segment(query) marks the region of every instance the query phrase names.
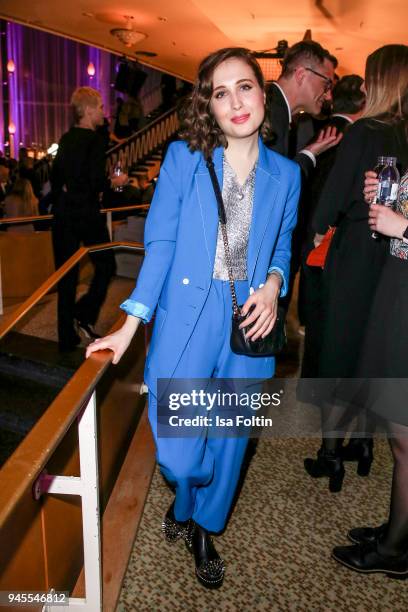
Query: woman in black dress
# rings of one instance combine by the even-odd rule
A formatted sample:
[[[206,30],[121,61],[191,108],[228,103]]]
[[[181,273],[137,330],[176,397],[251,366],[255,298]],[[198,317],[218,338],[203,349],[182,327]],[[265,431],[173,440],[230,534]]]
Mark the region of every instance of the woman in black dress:
[[[361,374],[370,378],[370,388],[369,403],[371,410],[385,420],[394,462],[389,518],[387,523],[375,528],[367,527],[352,529],[347,536],[355,545],[338,547],[333,550],[334,558],[351,569],[365,573],[382,572],[392,575],[408,576],[408,359],[408,171],[401,180],[396,212],[387,207],[376,205],[371,206],[369,217],[370,228],[384,235],[391,237],[389,253],[377,289],[370,316],[360,364]],[[370,186],[378,181],[367,179],[366,189],[371,195]],[[408,91],[405,87],[405,105],[408,106]],[[408,121],[405,144],[408,148]]]
[[[401,110],[400,97],[406,87],[408,71],[408,47],[404,45],[387,45],[374,52],[367,58],[365,80],[367,99],[364,117],[351,126],[339,147],[335,163],[324,188],[314,218],[314,226],[318,236],[326,233],[330,226],[337,227],[328,255],[325,271],[325,315],[321,352],[319,358],[319,377],[329,379],[322,382],[322,419],[323,443],[316,459],[305,459],[305,469],[313,477],[329,477],[330,491],[340,491],[344,474],[342,440],[349,420],[348,413],[354,387],[350,380],[357,376],[357,369],[369,311],[388,250],[388,242],[384,239],[374,239],[367,223],[368,211],[363,192],[365,170],[376,167],[377,156],[395,156],[404,168],[408,160],[405,132],[406,113]],[[346,458],[359,460],[359,475],[367,475],[372,461],[372,440],[366,436],[353,440]],[[364,432],[367,426],[362,420],[358,429]]]

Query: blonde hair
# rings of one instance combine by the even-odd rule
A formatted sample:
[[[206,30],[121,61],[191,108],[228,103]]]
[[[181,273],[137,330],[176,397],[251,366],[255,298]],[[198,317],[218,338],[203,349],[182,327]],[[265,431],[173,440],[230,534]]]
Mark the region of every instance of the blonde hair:
[[[31,182],[28,179],[20,178],[15,181],[14,185],[10,194],[12,196],[16,196],[22,201],[22,205],[21,209],[20,216],[35,216],[39,214],[38,207],[38,200],[35,195],[32,188]]]
[[[378,49],[368,56],[366,64],[365,81],[367,96],[364,117],[372,117],[391,124],[400,121],[406,121],[408,117],[408,45],[387,45]]]
[[[75,123],[84,117],[86,107],[91,107],[95,108],[99,104],[101,100],[101,94],[96,90],[90,87],[84,86],[76,89],[73,93],[71,99],[71,106],[73,111]]]

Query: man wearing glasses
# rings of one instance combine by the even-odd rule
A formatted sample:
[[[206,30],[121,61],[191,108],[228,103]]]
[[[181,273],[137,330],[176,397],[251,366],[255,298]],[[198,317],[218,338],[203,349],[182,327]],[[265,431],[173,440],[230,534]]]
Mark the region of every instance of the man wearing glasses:
[[[272,149],[296,161],[301,166],[303,174],[307,177],[316,165],[316,156],[339,142],[341,136],[337,136],[335,129],[330,129],[321,132],[315,140],[297,153],[295,140],[291,126],[293,116],[302,111],[315,116],[320,114],[323,103],[332,99],[331,93],[334,79],[334,71],[337,66],[337,59],[319,44],[313,41],[301,41],[292,46],[285,55],[282,66],[282,73],[277,81],[271,83],[268,92],[268,103],[272,118],[272,123],[275,139],[270,145]]]
[[[319,133],[316,139],[298,152],[296,146],[296,129],[291,127],[293,116],[303,111],[314,116],[320,115],[324,101],[331,102],[335,68],[338,60],[319,44],[313,41],[302,41],[295,44],[286,52],[282,65],[282,72],[277,81],[270,84],[267,94],[267,109],[271,113],[272,125],[275,139],[267,145],[275,151],[296,161],[301,166],[303,179],[310,177],[316,165],[316,157],[320,154],[339,143],[342,136],[334,127],[329,127]],[[302,245],[306,237],[306,230],[308,219],[307,203],[301,198],[299,207],[298,222],[292,237],[292,254],[289,287],[286,297],[280,299],[280,304],[287,312],[291,300],[295,277],[300,268]],[[299,291],[299,314],[300,330],[304,324],[303,315],[303,279],[301,279]]]

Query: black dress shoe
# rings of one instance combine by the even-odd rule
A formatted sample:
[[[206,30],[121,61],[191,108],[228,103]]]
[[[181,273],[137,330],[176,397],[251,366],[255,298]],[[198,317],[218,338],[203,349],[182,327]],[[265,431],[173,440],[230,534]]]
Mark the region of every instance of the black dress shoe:
[[[396,556],[385,556],[379,553],[377,549],[377,541],[373,542],[348,546],[340,546],[333,549],[332,555],[336,561],[355,571],[362,573],[384,573],[391,577],[404,577],[408,578],[408,551],[403,554]]]
[[[195,521],[191,520],[186,540],[186,545],[189,551],[194,554],[196,569],[196,575],[200,583],[207,588],[215,589],[221,586],[224,578],[225,570],[225,565],[223,560],[221,559],[207,530],[200,526]]]
[[[186,537],[190,521],[189,520],[183,521],[177,521],[174,514],[174,500],[166,514],[163,521],[162,526],[162,530],[164,534],[167,541],[172,543],[180,539]]]
[[[317,459],[308,458],[304,459],[304,467],[307,473],[314,478],[329,477],[329,488],[330,492],[337,492],[341,491],[343,481],[345,472],[341,456],[335,451],[326,451],[322,448],[320,448],[317,454]]]
[[[387,526],[387,522],[377,527],[365,527],[352,529],[348,532],[347,536],[350,541],[356,544],[371,543],[377,541],[380,536],[385,532]]]
[[[83,334],[87,339],[93,340],[101,338],[99,334],[95,332],[93,325],[92,325],[88,323],[82,322],[75,318],[75,322],[76,326],[78,332]]]
[[[357,470],[358,475],[363,477],[368,476],[370,471],[373,460],[373,438],[350,438],[348,444],[342,448],[341,453],[343,461],[358,461]]]

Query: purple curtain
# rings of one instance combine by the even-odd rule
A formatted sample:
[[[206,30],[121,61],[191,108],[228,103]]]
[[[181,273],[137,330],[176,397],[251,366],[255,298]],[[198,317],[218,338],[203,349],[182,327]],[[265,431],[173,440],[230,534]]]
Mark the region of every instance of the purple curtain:
[[[68,128],[71,122],[71,116],[69,103],[72,92],[76,87],[86,85],[94,87],[101,92],[107,118],[113,118],[117,94],[113,88],[116,75],[117,56],[101,50],[21,25],[9,22],[7,26],[7,57],[15,62],[15,72],[8,76],[9,82],[10,120],[16,125],[15,144],[15,155],[17,156],[19,146],[25,146],[46,149],[54,142],[58,142],[61,136]],[[159,94],[161,73],[153,69],[142,67],[149,74],[140,95],[146,114],[161,102]],[[90,61],[95,65],[95,75],[91,78],[86,71]]]
[[[5,143],[4,122],[4,115],[3,108],[4,110],[3,93],[3,89],[0,82],[0,150],[3,154],[5,150]],[[0,76],[3,80],[7,80],[7,74],[6,67],[2,65],[2,59],[0,53]]]

